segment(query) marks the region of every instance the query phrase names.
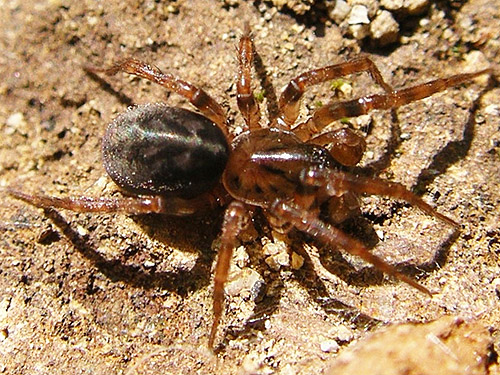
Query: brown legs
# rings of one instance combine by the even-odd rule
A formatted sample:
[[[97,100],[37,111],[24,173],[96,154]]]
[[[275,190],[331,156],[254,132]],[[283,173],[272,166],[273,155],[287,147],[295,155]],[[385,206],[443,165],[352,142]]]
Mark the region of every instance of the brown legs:
[[[185,199],[173,197],[169,198],[158,196],[109,197],[98,197],[100,198],[82,196],[76,197],[65,197],[61,198],[37,194],[29,194],[11,187],[6,189],[10,195],[40,208],[58,208],[67,209],[78,212],[119,213],[133,215],[156,213],[174,215],[179,216],[188,215],[209,210],[223,204],[222,199],[211,193],[207,193],[192,199]]]
[[[429,290],[411,278],[401,273],[382,259],[373,254],[360,242],[347,235],[340,230],[318,219],[316,215],[298,208],[284,201],[277,201],[273,206],[271,210],[273,214],[289,223],[299,230],[310,235],[316,240],[321,243],[335,247],[340,247],[346,251],[361,258],[375,266],[379,270],[389,275],[393,276],[426,294],[433,295]]]
[[[109,68],[104,69],[89,67],[86,69],[92,72],[101,72],[109,75],[113,75],[121,71],[127,73],[135,75],[149,80],[162,86],[171,91],[179,94],[187,99],[207,117],[220,127],[226,136],[230,139],[226,125],[226,117],[221,106],[203,90],[170,74],[164,74],[161,70],[156,67],[135,59],[127,59]]]
[[[363,115],[375,109],[380,109],[384,110],[398,107],[429,96],[453,86],[469,81],[478,76],[491,73],[493,69],[485,69],[477,72],[460,74],[442,79],[438,79],[408,88],[394,90],[384,80],[375,64],[368,57],[361,57],[343,63],[312,70],[304,73],[291,80],[284,90],[279,100],[279,106],[281,114],[277,122],[289,128],[296,122],[299,112],[301,99],[307,87],[328,81],[346,75],[364,71],[368,71],[377,84],[383,88],[386,93],[365,96],[347,101],[330,103],[314,111],[311,118],[297,125],[292,131],[303,141],[328,146],[333,157],[343,165],[350,166],[358,163],[364,151],[364,139],[348,129],[351,134],[335,131],[330,133],[320,134],[326,126],[339,119]]]
[[[297,229],[308,234],[321,243],[335,247],[340,247],[351,254],[355,255],[370,263],[383,272],[395,277],[424,293],[431,295],[430,291],[411,278],[399,272],[392,266],[373,254],[359,241],[349,236],[333,226],[319,219],[316,213],[306,210],[294,202],[278,199],[270,208],[270,213],[279,219],[289,223]],[[301,180],[304,186],[314,187],[318,189],[315,194],[321,194],[337,199],[351,193],[359,194],[363,193],[381,195],[403,200],[419,208],[428,214],[457,229],[459,225],[451,219],[441,214],[420,198],[408,190],[403,185],[379,179],[355,176],[330,169],[311,168],[302,172]]]
[[[239,109],[243,116],[246,124],[249,129],[255,129],[260,127],[260,112],[258,104],[255,100],[251,86],[251,70],[253,63],[254,54],[253,43],[250,36],[250,32],[248,24],[246,24],[244,34],[240,40],[238,50],[238,66],[237,89],[237,102]]]
[[[437,211],[422,199],[407,189],[401,184],[377,178],[373,178],[353,175],[332,169],[321,169],[313,167],[303,171],[301,178],[301,182],[306,186],[319,188],[325,196],[337,197],[349,192],[360,194],[367,194],[385,196],[405,201],[420,209],[429,215],[434,217],[453,227],[458,228],[458,223]]]
[[[227,280],[233,251],[237,244],[237,236],[246,226],[248,222],[248,213],[243,203],[234,200],[226,209],[222,227],[221,240],[221,245],[218,254],[218,258],[215,270],[213,300],[213,308],[214,318],[209,338],[209,347],[213,348],[216,332],[222,315],[224,304],[224,286]]]
[[[131,74],[147,79],[183,96],[187,99],[208,118],[216,123],[230,139],[226,126],[226,118],[223,110],[221,106],[203,90],[170,74],[166,74],[156,67],[135,59],[127,59],[109,68],[103,68],[87,67],[87,70],[97,73],[101,72],[109,75],[113,75],[121,71],[126,73]],[[251,39],[249,26],[246,24],[244,35],[241,37],[238,49],[237,103],[240,110],[249,129],[254,129],[260,127],[260,112],[258,104],[255,100],[251,86],[251,71],[253,63],[254,53],[253,43]]]
[[[373,79],[388,93],[393,91],[391,87],[383,79],[380,72],[372,60],[366,57],[361,57],[342,63],[308,71],[292,79],[286,87],[280,97],[279,102],[279,106],[281,114],[279,121],[290,128],[295,122],[299,114],[300,101],[307,87],[332,80],[347,75],[365,71],[368,71]]]
[[[319,131],[329,124],[336,120],[346,117],[354,117],[366,114],[372,110],[376,109],[380,109],[384,110],[398,107],[430,96],[438,92],[443,91],[450,87],[469,81],[478,76],[490,73],[492,69],[487,69],[472,73],[468,73],[455,75],[444,79],[438,79],[422,84],[415,86],[381,94],[371,95],[348,101],[336,103],[331,103],[318,109],[313,113],[312,122],[314,123],[315,131]],[[307,126],[305,124],[298,127]]]

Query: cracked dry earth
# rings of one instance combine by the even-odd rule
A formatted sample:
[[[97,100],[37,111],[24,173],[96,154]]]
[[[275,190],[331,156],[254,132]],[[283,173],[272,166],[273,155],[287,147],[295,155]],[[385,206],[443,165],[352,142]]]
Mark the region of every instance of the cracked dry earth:
[[[342,228],[372,247],[374,252],[418,278],[425,285],[437,293],[432,299],[400,282],[386,277],[358,259],[332,249],[318,248],[304,236],[285,238],[272,232],[264,222],[258,223],[259,231],[246,233],[233,258],[231,279],[227,287],[226,311],[217,340],[222,347],[215,357],[205,348],[211,321],[212,272],[221,221],[221,211],[200,217],[184,218],[78,214],[66,211],[43,211],[3,195],[0,205],[0,374],[124,373],[276,374],[497,374],[496,354],[498,346],[500,271],[499,262],[500,90],[495,80],[484,77],[391,112],[377,112],[351,121],[353,127],[367,131],[368,151],[360,165],[368,172],[405,184],[462,226],[458,234],[410,206],[380,197],[363,197],[362,217]],[[396,42],[382,48],[368,39],[361,41],[333,22],[325,9],[331,1],[312,6],[310,2],[265,2],[180,0],[175,2],[87,1],[74,2],[59,0],[26,2],[1,0],[0,59],[0,186],[18,185],[27,191],[58,195],[112,196],[118,192],[101,165],[100,140],[106,125],[129,105],[157,101],[189,107],[183,100],[146,81],[122,75],[100,79],[84,73],[83,64],[101,66],[125,57],[136,57],[202,87],[226,108],[235,132],[242,123],[235,102],[236,45],[246,20],[250,23],[262,66],[269,78],[263,89],[257,73],[253,82],[265,116],[276,100],[274,96],[294,76],[309,69],[343,61],[363,53],[369,54],[391,86],[403,87],[466,71],[499,65],[500,3],[481,0],[431,3],[418,16],[394,13],[400,27]],[[327,83],[309,90],[304,101],[306,112],[338,96]],[[354,97],[379,90],[365,74],[345,78]],[[297,3],[309,3],[305,14],[294,12]]]

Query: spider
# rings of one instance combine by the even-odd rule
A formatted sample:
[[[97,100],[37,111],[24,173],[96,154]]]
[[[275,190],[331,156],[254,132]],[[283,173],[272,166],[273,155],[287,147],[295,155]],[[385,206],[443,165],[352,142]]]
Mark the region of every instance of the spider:
[[[255,211],[260,210],[273,226],[299,230],[323,245],[340,248],[363,259],[388,275],[395,277],[426,294],[432,295],[431,291],[371,252],[363,243],[340,230],[335,226],[359,211],[358,197],[362,194],[382,195],[405,201],[458,230],[458,225],[454,220],[438,212],[430,205],[400,184],[386,180],[347,173],[348,168],[356,165],[362,157],[366,147],[364,138],[348,127],[324,132],[326,126],[342,118],[363,115],[374,109],[391,109],[407,104],[468,81],[478,76],[491,73],[491,69],[457,75],[397,90],[386,83],[376,65],[367,57],[359,57],[349,61],[308,71],[292,79],[285,88],[278,101],[279,116],[263,127],[258,103],[254,97],[251,82],[251,73],[254,56],[254,44],[247,24],[238,44],[237,103],[245,123],[245,130],[237,136],[230,134],[224,109],[203,90],[170,74],[165,74],[156,67],[135,59],[127,59],[108,68],[87,68],[90,72],[111,75],[122,72],[145,78],[188,99],[200,113],[162,103],[138,105],[121,114],[108,126],[102,142],[103,162],[109,176],[127,196],[121,197],[58,197],[28,193],[12,187],[8,189],[10,195],[38,207],[66,209],[74,211],[103,213],[189,215],[219,207],[225,207],[214,279],[213,304],[213,321],[208,340],[208,347],[213,348],[224,305],[224,286],[227,281],[233,250],[238,245],[238,235],[247,227]],[[297,124],[302,96],[307,88],[339,77],[360,72],[368,72],[374,81],[384,89],[385,93],[365,96],[353,100],[331,103],[315,110],[309,118]]]

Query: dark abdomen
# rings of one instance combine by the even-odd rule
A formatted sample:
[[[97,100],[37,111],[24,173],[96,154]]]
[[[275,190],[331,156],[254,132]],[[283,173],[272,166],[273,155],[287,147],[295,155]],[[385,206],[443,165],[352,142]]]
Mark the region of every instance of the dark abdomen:
[[[136,106],[122,114],[109,125],[103,140],[103,159],[106,170],[115,183],[126,191],[136,194],[155,195],[170,195],[187,198],[193,197],[211,189],[219,181],[227,161],[229,148],[223,132],[210,120],[196,113],[185,109],[172,107],[160,103]]]

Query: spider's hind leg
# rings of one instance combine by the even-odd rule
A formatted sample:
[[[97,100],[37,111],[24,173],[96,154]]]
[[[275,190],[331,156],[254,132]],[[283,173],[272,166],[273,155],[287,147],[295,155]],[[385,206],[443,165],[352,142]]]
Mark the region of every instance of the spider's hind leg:
[[[208,193],[192,199],[184,199],[175,197],[167,198],[160,196],[147,195],[126,197],[89,197],[85,196],[65,197],[57,197],[41,194],[26,193],[16,188],[10,187],[6,189],[8,194],[15,198],[22,200],[36,207],[43,208],[47,208],[66,209],[77,212],[114,213],[119,213],[131,215],[149,214],[154,213],[175,215],[178,216],[190,215],[200,211],[212,209],[219,205],[218,199],[213,193]]]

